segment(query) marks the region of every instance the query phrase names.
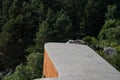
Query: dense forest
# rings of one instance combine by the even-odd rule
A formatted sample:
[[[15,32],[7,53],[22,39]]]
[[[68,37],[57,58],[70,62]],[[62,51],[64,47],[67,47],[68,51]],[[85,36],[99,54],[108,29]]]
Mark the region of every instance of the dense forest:
[[[0,0],[0,79],[5,80],[34,80],[32,79],[41,77],[42,73],[43,57],[44,43],[49,42],[65,42],[69,40],[70,39],[80,39],[85,41],[89,46],[97,51],[99,55],[103,57],[117,69],[120,71],[120,0]],[[100,49],[97,48],[100,46],[106,46],[114,48],[117,52],[117,54],[110,56],[106,54]]]

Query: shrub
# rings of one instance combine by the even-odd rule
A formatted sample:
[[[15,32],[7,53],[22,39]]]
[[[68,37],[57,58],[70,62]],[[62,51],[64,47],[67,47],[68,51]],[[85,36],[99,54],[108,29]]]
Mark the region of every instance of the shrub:
[[[43,55],[41,54],[35,53],[31,53],[33,54],[29,54],[28,58],[27,56],[27,61],[25,65],[23,64],[18,65],[15,70],[13,74],[9,75],[7,75],[2,79],[5,80],[32,80],[36,78],[42,77],[42,69],[43,59]]]

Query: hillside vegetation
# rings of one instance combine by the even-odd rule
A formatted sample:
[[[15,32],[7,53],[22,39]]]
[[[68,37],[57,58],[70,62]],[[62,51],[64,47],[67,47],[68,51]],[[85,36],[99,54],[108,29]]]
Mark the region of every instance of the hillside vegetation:
[[[88,45],[94,49],[103,57],[117,69],[120,71],[120,0],[0,0],[0,78],[4,80],[32,80],[35,78],[41,77],[42,76],[43,52],[43,47],[44,43],[49,42],[65,42],[69,40],[70,39],[81,39],[85,41],[87,45]],[[100,46],[105,47],[105,46],[114,48],[117,52],[117,54],[110,56],[106,54],[103,50],[97,48]]]

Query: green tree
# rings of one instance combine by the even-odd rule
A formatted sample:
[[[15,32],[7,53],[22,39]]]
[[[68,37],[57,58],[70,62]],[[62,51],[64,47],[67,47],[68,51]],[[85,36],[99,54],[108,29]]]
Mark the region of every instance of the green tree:
[[[39,53],[31,53],[33,54],[29,54],[28,58],[27,56],[27,61],[25,65],[21,64],[17,66],[14,73],[10,75],[6,75],[3,79],[4,80],[33,80],[33,79],[42,77],[42,71],[43,59],[43,55]]]
[[[88,0],[86,5],[85,8],[85,16],[83,20],[82,25],[84,26],[84,30],[85,36],[87,35],[88,36],[92,36],[97,37],[99,33],[100,29],[101,31],[102,25],[104,24],[105,14],[106,10],[107,12],[107,8],[106,8],[109,3],[108,4],[107,0],[96,0],[98,1],[94,0]]]
[[[87,3],[87,0],[63,0],[65,1],[58,0],[59,2],[60,4],[61,2],[61,6],[62,8],[66,13],[69,17],[69,18],[71,21],[73,27],[71,33],[74,35],[72,36],[75,40],[76,38],[80,38],[84,37],[83,25],[82,27],[81,24],[86,15],[85,16],[85,11],[84,10]]]
[[[98,39],[99,37],[99,44],[102,46],[109,46],[115,48],[117,50],[117,54],[111,56],[105,55],[106,54],[102,51],[98,51],[100,55],[104,58],[112,65],[117,69],[120,71],[120,62],[119,64],[120,58],[120,40],[119,42],[120,38],[120,18],[119,13],[120,15],[118,8],[119,10],[119,6],[114,4],[115,5],[110,5],[108,6],[108,10],[106,14],[106,19],[105,23],[102,28],[102,29],[99,34]]]
[[[119,30],[120,23],[119,18],[120,16],[116,15],[116,14],[120,13],[117,11],[117,6],[113,5],[114,6],[108,6],[108,12],[106,14],[106,20],[104,25],[103,26],[102,30],[100,32],[98,37],[101,42],[115,42],[119,43],[119,33],[120,35]]]
[[[48,26],[49,28],[48,20],[44,20],[46,21],[43,21],[40,25],[39,31],[37,32],[36,39],[36,45],[35,46],[37,51],[43,52],[44,49],[43,48],[45,41],[46,43],[49,37],[48,34]]]
[[[108,20],[111,19],[115,19],[116,14],[116,10],[117,8],[114,4],[113,6],[109,5],[108,8],[108,12],[105,14],[107,15],[105,15]]]
[[[3,55],[7,58],[3,61],[8,61],[3,63],[5,63],[7,67],[14,68],[15,68],[16,65],[20,63],[20,62],[24,60],[26,54],[24,50],[25,49],[28,47],[31,42],[29,39],[31,39],[30,35],[25,34],[25,26],[23,26],[23,15],[19,15],[16,19],[12,19],[10,20],[2,27],[2,31],[0,39],[0,43],[1,53],[3,53]],[[11,60],[11,63],[7,62]],[[28,32],[27,29],[26,31]],[[27,35],[27,40],[26,38]]]
[[[42,20],[44,7],[41,1],[33,0],[10,0],[4,0],[3,3],[2,7],[2,11],[0,15],[0,25],[1,29],[0,40],[0,53],[2,53],[2,58],[1,56],[0,62],[2,62],[2,66],[3,64],[5,68],[13,68],[13,69],[19,64],[25,60],[25,56],[28,55],[28,51],[27,53],[26,50],[29,46],[34,44],[34,40],[33,40],[36,36],[35,34],[38,29],[39,23]],[[9,62],[10,61],[12,62]]]
[[[68,16],[63,13],[63,11],[61,11],[56,14],[52,12],[53,11],[49,9],[47,15],[46,14],[47,18],[40,24],[39,29],[39,30],[36,37],[36,45],[38,49],[39,47],[40,51],[43,51],[43,46],[45,42],[54,41],[58,42],[60,42],[58,41],[63,42],[67,40],[72,37],[71,31],[72,29],[71,23]]]

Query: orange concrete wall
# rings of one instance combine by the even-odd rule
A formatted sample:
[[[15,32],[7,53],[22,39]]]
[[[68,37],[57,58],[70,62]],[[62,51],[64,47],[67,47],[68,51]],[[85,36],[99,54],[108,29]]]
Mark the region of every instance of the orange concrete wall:
[[[49,56],[46,50],[44,52],[44,60],[43,73],[46,78],[54,78],[58,77],[58,73],[56,69]]]

